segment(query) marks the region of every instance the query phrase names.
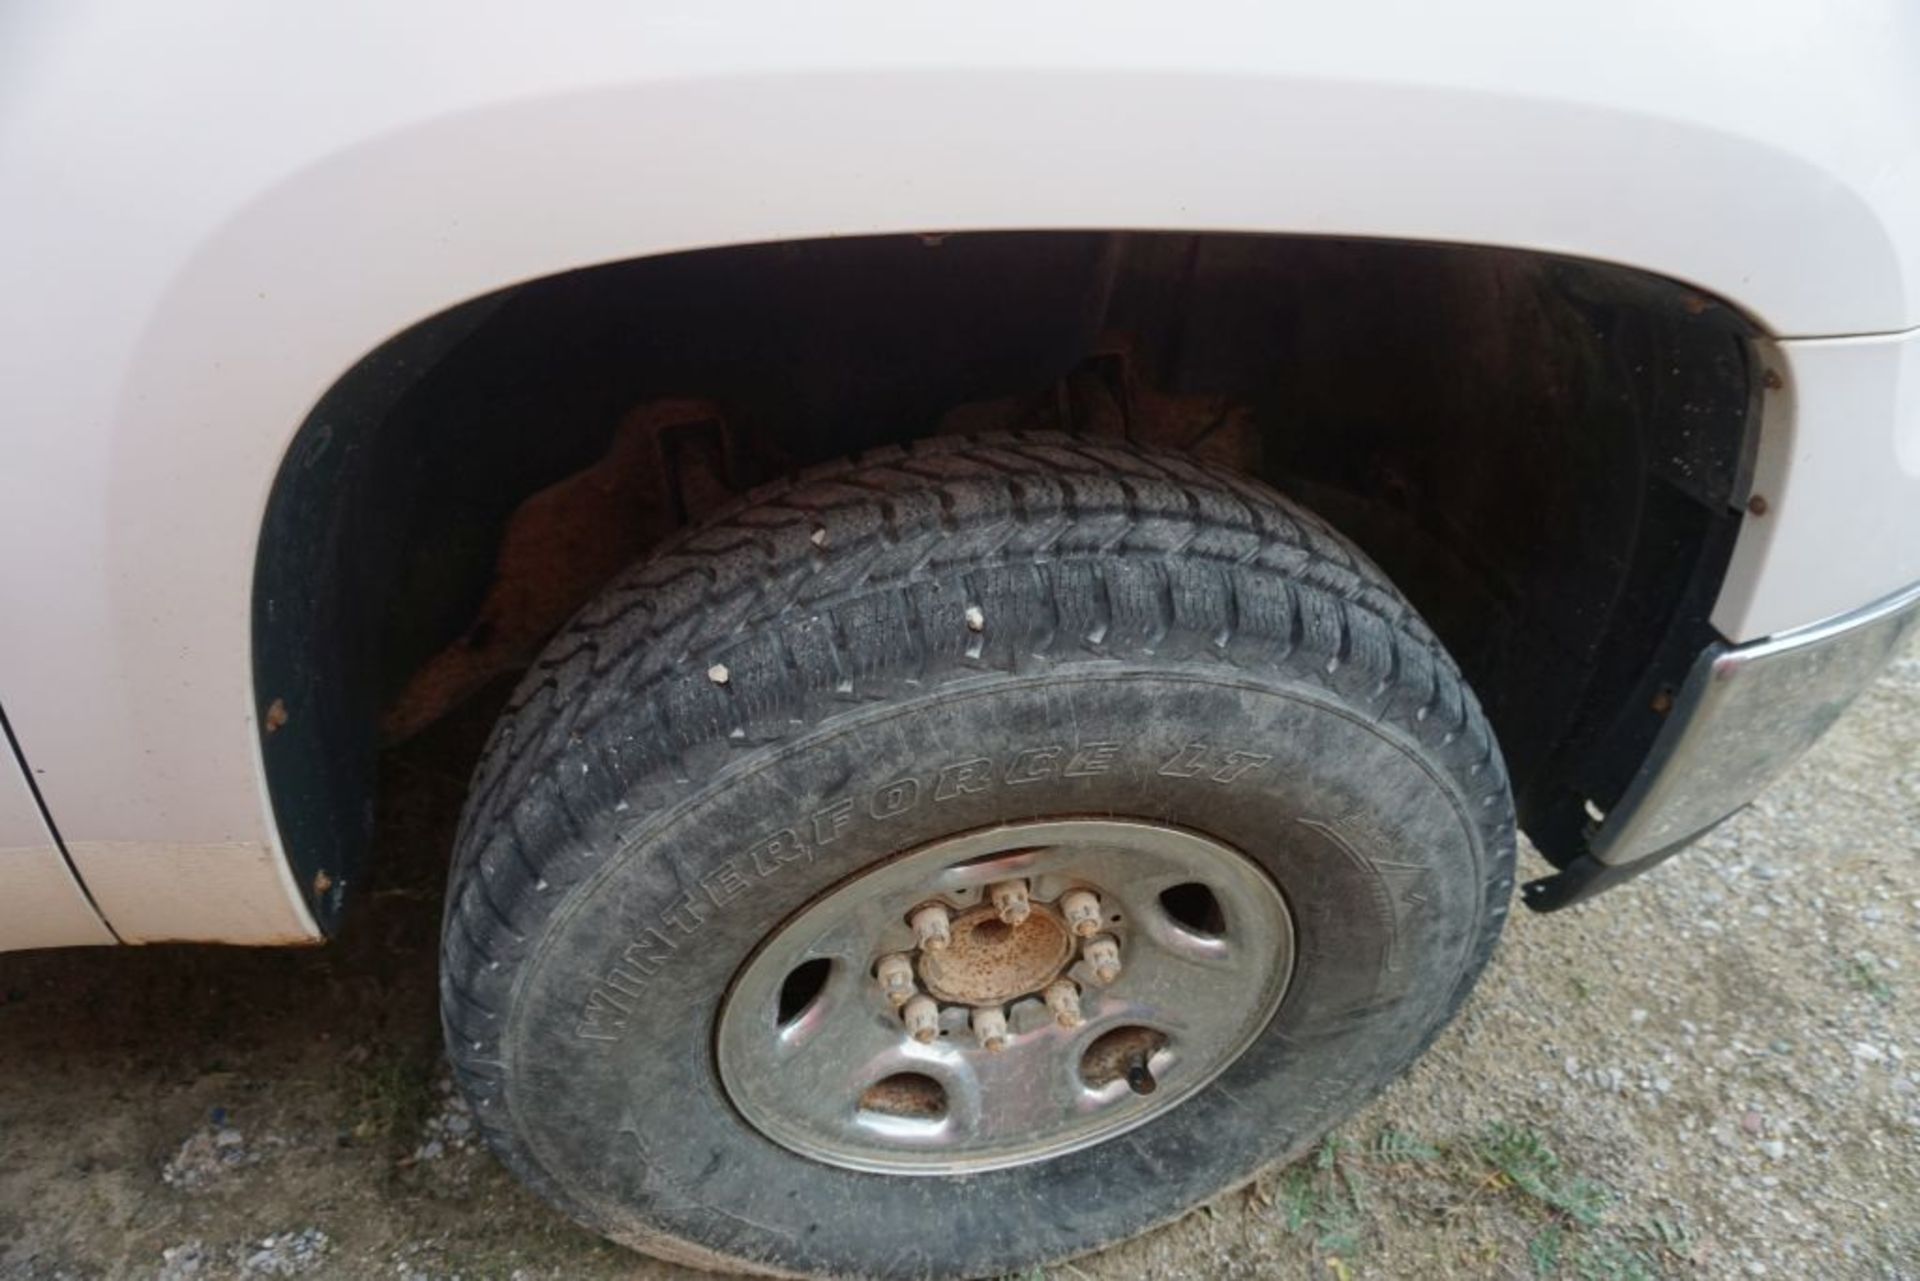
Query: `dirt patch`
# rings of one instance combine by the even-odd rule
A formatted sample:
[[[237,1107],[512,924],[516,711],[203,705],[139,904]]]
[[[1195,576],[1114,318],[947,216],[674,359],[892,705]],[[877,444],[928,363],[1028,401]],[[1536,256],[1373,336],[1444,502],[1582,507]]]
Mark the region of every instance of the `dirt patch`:
[[[1062,1278],[1203,1277],[1920,1277],[1920,664],[1920,649],[1905,656],[1804,765],[1752,809],[1664,870],[1552,919],[1519,914],[1469,1008],[1408,1077],[1302,1161],[1134,1243],[1054,1270]],[[606,1246],[517,1188],[480,1147],[440,1065],[433,965],[443,859],[465,780],[455,762],[488,713],[478,705],[390,757],[378,884],[337,946],[311,952],[169,947],[0,956],[0,1274],[10,1277],[670,1277],[695,1275]]]

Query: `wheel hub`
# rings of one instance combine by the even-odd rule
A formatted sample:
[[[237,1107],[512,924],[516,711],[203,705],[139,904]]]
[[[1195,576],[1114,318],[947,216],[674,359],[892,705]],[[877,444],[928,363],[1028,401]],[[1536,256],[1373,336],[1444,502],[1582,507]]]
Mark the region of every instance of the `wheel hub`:
[[[917,974],[927,991],[939,1001],[972,1007],[1003,1004],[1022,996],[1039,993],[1060,976],[1075,957],[1075,938],[1051,905],[1035,904],[1018,924],[1008,924],[990,903],[967,910],[952,920],[950,941],[943,949],[918,951]]]
[[[721,1010],[716,1050],[722,1083],[747,1121],[777,1143],[836,1166],[899,1173],[948,1173],[1000,1168],[1051,1158],[1145,1123],[1223,1072],[1269,1021],[1285,990],[1294,960],[1291,921],[1277,887],[1249,858],[1216,841],[1167,825],[1118,820],[1037,820],[949,838],[883,863],[833,889],[774,931],[739,975]]]

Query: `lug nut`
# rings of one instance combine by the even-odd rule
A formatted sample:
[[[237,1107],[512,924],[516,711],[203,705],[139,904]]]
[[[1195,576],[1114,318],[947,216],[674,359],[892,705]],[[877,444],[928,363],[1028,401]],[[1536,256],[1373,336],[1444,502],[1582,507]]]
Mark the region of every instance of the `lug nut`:
[[[1008,1024],[1003,1010],[998,1007],[983,1007],[974,1009],[971,1018],[972,1029],[980,1045],[990,1052],[999,1052],[1006,1048],[1008,1041]]]
[[[1022,879],[999,882],[990,887],[990,898],[1000,921],[1009,926],[1017,926],[1026,920],[1031,911],[1027,881]]]
[[[1096,980],[1103,985],[1112,983],[1121,975],[1122,967],[1118,941],[1109,935],[1102,934],[1089,939],[1084,943],[1082,956],[1091,969]]]
[[[915,974],[911,960],[903,954],[891,954],[878,961],[875,973],[882,987],[894,1007],[901,1007],[915,995],[916,987]]]
[[[939,1011],[938,1006],[932,998],[924,995],[915,995],[905,1003],[902,1013],[903,1020],[910,1035],[917,1043],[930,1044],[937,1039]]]
[[[947,948],[951,937],[949,915],[945,906],[935,902],[917,910],[910,916],[910,923],[916,934],[919,946],[926,951],[939,951]]]
[[[1043,992],[1043,998],[1056,1023],[1063,1028],[1072,1029],[1080,1026],[1085,1020],[1080,1007],[1079,989],[1070,980],[1060,979],[1049,985]]]
[[[1102,919],[1102,908],[1099,898],[1094,894],[1085,890],[1075,890],[1067,893],[1060,900],[1061,909],[1067,922],[1075,934],[1083,938],[1090,937],[1099,931]]]

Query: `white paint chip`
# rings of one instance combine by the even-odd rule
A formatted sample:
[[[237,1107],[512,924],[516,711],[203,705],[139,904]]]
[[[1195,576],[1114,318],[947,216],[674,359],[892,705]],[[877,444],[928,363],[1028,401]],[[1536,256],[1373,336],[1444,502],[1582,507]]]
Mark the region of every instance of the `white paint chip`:
[[[707,676],[714,683],[718,685],[726,685],[730,679],[730,672],[727,666],[721,663],[716,663],[707,669]]]

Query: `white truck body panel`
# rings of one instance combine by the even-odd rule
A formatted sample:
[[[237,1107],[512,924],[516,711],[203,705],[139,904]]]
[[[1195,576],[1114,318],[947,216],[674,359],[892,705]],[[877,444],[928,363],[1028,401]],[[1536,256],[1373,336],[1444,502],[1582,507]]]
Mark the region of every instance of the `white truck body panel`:
[[[115,941],[71,874],[5,739],[0,739],[0,888],[0,940],[10,949],[111,943]]]
[[[1634,265],[1730,300],[1777,338],[1883,333],[1920,324],[1920,10],[1896,0],[1840,5],[1629,0],[1582,17],[1518,0],[1330,6],[980,3],[961,11],[878,3],[577,3],[560,9],[462,4],[263,6],[217,0],[146,3],[13,5],[0,35],[0,195],[9,214],[0,253],[0,417],[10,432],[0,483],[0,655],[13,720],[77,866],[123,937],[280,941],[316,933],[284,866],[261,780],[249,650],[251,578],[262,511],[286,444],[317,399],[360,356],[407,325],[484,291],[574,267],[701,246],[881,232],[1075,228],[1342,234],[1533,248]],[[1717,621],[1738,641],[1812,621],[1920,578],[1920,482],[1914,337],[1785,345],[1792,414],[1773,414],[1760,472],[1773,513],[1745,534]],[[213,874],[219,896],[162,891]]]
[[[1758,639],[1856,609],[1920,579],[1920,330],[1900,334],[1792,341],[1778,345],[1782,386],[1764,412],[1753,485],[1765,511],[1745,521],[1712,622],[1730,640]]]

